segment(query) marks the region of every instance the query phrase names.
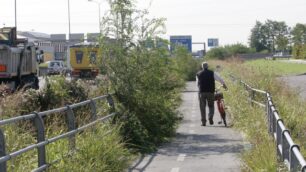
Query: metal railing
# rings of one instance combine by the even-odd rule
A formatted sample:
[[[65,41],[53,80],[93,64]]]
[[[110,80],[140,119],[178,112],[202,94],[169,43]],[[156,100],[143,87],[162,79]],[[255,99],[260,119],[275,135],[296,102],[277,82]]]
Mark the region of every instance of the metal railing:
[[[34,112],[30,114],[6,119],[0,121],[0,126],[12,124],[23,121],[29,120],[33,121],[34,126],[37,132],[36,138],[37,140],[37,144],[33,144],[21,149],[11,153],[6,153],[5,141],[5,137],[4,132],[0,128],[0,172],[7,172],[7,161],[31,150],[37,149],[38,167],[32,171],[44,171],[54,163],[55,163],[59,160],[52,161],[54,162],[48,163],[46,160],[46,145],[57,141],[64,138],[68,138],[70,150],[75,150],[76,144],[76,134],[86,129],[91,127],[100,122],[105,121],[116,115],[114,103],[112,96],[110,94],[98,97],[78,103],[55,109],[42,112]],[[66,115],[68,130],[68,132],[55,136],[56,137],[46,139],[45,128],[44,124],[43,117],[49,116],[58,113],[62,113],[63,111]],[[76,120],[73,109],[80,107],[86,106],[87,105],[91,106],[90,107],[91,114],[90,118],[90,122],[80,127],[76,127]],[[110,114],[98,118],[97,107],[96,102],[102,100],[106,100],[110,108],[109,111]]]
[[[272,100],[272,96],[268,92],[260,90],[253,88],[242,80],[238,81],[243,85],[245,89],[248,93],[249,98],[248,100],[253,104],[259,105],[261,107],[265,108],[268,128],[268,132],[271,134],[275,141],[278,155],[281,161],[283,161],[291,172],[301,171],[306,172],[306,162],[300,151],[299,146],[292,141],[289,130],[285,126],[282,119],[281,119],[277,110]],[[261,98],[256,97],[257,93],[261,96],[262,100],[258,100]],[[231,76],[234,80],[238,80],[235,77]]]

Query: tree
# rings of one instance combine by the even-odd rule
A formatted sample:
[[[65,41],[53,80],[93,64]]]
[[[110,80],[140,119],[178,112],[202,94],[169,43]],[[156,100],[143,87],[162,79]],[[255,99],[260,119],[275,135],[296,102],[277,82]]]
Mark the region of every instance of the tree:
[[[306,42],[306,24],[302,24],[298,23],[292,30],[291,32],[292,36],[292,42],[295,44],[305,44]]]
[[[306,59],[306,25],[304,24],[300,24],[298,23],[292,30],[291,32],[292,36],[292,41],[294,45],[293,48],[293,55],[295,58]]]
[[[269,20],[267,20],[263,25],[262,23],[257,21],[254,27],[251,31],[250,42],[250,46],[251,48],[255,48],[257,52],[259,52],[265,50],[269,50],[269,52],[274,52],[275,50],[279,51],[283,51],[287,49],[289,41],[289,36],[290,32],[289,31],[289,27],[284,23],[286,22],[281,22]]]
[[[257,21],[256,22],[256,23],[252,30],[251,31],[251,35],[249,39],[250,42],[249,43],[251,48],[255,48],[256,51],[259,52],[263,51],[268,49],[267,44],[268,40],[265,34],[264,33],[265,27],[261,22]]]

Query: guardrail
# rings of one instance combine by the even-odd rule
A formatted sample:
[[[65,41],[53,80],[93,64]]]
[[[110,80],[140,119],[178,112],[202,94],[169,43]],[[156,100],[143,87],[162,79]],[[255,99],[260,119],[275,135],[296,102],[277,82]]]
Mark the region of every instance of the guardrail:
[[[252,104],[255,104],[265,108],[268,128],[268,131],[276,141],[277,152],[280,159],[282,161],[286,164],[290,172],[294,172],[299,171],[306,172],[306,162],[300,151],[300,149],[298,145],[294,143],[290,135],[289,131],[285,126],[282,119],[281,119],[277,110],[272,100],[272,96],[267,91],[260,90],[253,88],[242,80],[239,81],[244,87],[247,92],[248,92],[249,100]],[[261,101],[256,99],[256,93],[261,95],[264,99]],[[237,80],[235,77],[231,76],[235,80]]]
[[[8,125],[22,121],[28,120],[32,120],[35,127],[37,131],[37,144],[33,144],[21,149],[11,153],[6,154],[5,148],[5,136],[1,128],[0,131],[0,172],[7,172],[7,167],[6,162],[13,158],[18,156],[31,150],[37,149],[38,165],[37,169],[32,170],[37,172],[46,170],[46,169],[59,160],[56,160],[50,163],[46,162],[46,151],[45,146],[49,144],[57,141],[64,138],[69,138],[69,150],[75,150],[76,142],[75,135],[80,132],[96,124],[107,120],[116,115],[114,103],[112,96],[109,94],[102,96],[98,97],[78,103],[55,109],[42,112],[34,112],[30,114],[7,119],[1,120],[0,122],[0,126]],[[58,135],[52,138],[46,139],[44,122],[42,118],[59,112],[65,112],[67,120],[68,132]],[[89,104],[91,111],[91,121],[83,126],[76,128],[76,121],[73,109],[80,107],[85,106]],[[110,111],[108,115],[98,118],[97,107],[96,102],[102,100],[106,100],[110,107]]]

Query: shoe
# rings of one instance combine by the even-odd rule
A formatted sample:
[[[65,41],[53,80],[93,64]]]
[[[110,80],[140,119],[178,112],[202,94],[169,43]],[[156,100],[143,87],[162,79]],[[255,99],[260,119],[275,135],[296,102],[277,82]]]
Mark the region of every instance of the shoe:
[[[212,118],[209,118],[209,121],[210,125],[213,125],[214,123]]]
[[[204,121],[202,121],[202,125],[200,126],[206,126],[206,120]]]

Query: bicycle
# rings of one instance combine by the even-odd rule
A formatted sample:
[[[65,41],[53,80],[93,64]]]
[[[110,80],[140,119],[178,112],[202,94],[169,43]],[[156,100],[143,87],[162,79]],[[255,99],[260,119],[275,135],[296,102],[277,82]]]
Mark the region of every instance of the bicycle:
[[[220,114],[221,118],[221,121],[218,122],[218,124],[222,124],[222,120],[226,128],[227,126],[226,117],[225,106],[223,97],[223,93],[220,90],[221,86],[219,87],[215,90],[215,100],[217,103],[218,110]]]

